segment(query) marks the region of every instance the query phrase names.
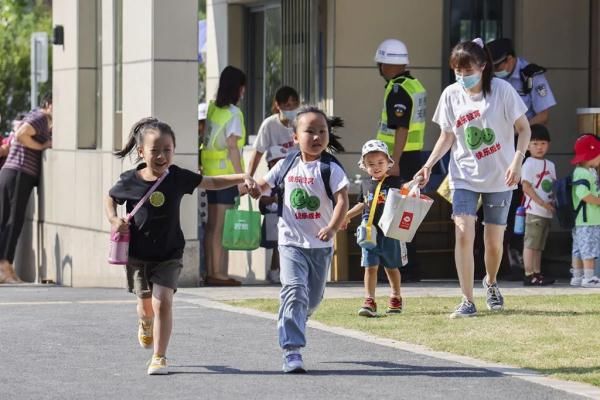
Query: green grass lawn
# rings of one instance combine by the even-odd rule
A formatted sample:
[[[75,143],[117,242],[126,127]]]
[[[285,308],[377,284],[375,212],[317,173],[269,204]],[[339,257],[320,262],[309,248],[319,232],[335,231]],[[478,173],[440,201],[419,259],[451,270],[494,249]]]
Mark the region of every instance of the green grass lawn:
[[[328,325],[352,329],[387,338],[423,345],[435,350],[468,356],[483,360],[532,369],[557,378],[583,382],[600,386],[600,294],[588,295],[542,296],[510,296],[505,298],[507,310],[500,313],[494,313],[487,311],[483,298],[477,298],[478,317],[466,319],[449,319],[448,316],[458,304],[459,298],[430,297],[404,298],[404,314],[377,318],[358,317],[356,313],[363,299],[329,299],[324,301],[312,318]],[[232,301],[228,304],[277,313],[278,300],[261,300]],[[385,311],[386,297],[376,299],[381,311]]]

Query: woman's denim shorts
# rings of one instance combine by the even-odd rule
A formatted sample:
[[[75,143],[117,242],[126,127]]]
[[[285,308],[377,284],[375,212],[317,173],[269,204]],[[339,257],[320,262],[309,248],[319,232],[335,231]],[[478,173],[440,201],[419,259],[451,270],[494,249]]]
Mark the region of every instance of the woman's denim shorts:
[[[455,189],[453,192],[453,217],[462,215],[477,216],[478,201],[481,195],[482,201],[483,213],[484,217],[483,220],[484,224],[506,225],[513,191],[485,193],[480,193],[464,189]]]

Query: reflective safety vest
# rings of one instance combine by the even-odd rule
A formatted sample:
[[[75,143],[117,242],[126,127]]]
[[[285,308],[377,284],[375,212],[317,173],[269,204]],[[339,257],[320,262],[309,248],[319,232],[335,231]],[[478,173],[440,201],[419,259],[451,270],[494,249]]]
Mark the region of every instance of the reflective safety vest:
[[[210,176],[223,175],[227,175],[236,173],[229,157],[229,151],[227,147],[221,147],[225,141],[225,129],[229,121],[236,116],[229,107],[223,108],[217,107],[212,100],[208,106],[206,123],[206,133],[204,137],[204,143],[201,147],[201,160],[203,175]],[[245,143],[246,133],[243,115],[241,111],[237,108],[237,114],[241,121],[242,131],[242,135],[237,142],[237,147],[241,151]],[[240,157],[242,169],[244,171],[244,164]]]
[[[412,109],[407,140],[403,151],[415,151],[422,150],[424,143],[425,124],[426,112],[426,100],[427,94],[425,89],[417,79],[405,76],[402,76],[389,81],[385,89],[383,108],[381,116],[376,139],[383,141],[388,147],[390,154],[393,154],[395,139],[395,129],[388,128],[387,121],[387,102],[389,94],[394,90],[396,93],[401,87],[408,93],[412,100]]]

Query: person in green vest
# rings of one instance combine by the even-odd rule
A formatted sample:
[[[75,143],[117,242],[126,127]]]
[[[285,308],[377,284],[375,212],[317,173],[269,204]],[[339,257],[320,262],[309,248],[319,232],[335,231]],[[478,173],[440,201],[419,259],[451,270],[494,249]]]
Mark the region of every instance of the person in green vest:
[[[232,66],[228,66],[221,72],[216,100],[209,102],[206,121],[206,131],[201,153],[201,162],[203,175],[208,176],[226,175],[244,172],[241,151],[246,139],[246,133],[243,115],[237,104],[245,93],[246,75],[241,70]],[[217,190],[207,190],[208,212],[204,245],[205,249],[205,257],[208,273],[205,283],[214,286],[238,286],[242,282],[228,277],[228,251],[222,247],[222,240],[225,212],[235,204],[236,197],[245,194],[246,190],[242,187],[234,187],[229,189]]]
[[[383,106],[379,121],[376,139],[383,141],[391,151],[391,156],[394,162],[389,174],[395,176],[400,176],[406,181],[411,180],[422,164],[421,153],[424,143],[427,92],[419,80],[411,76],[407,68],[409,61],[407,46],[401,41],[394,39],[387,39],[382,42],[377,49],[374,59],[378,66],[380,75],[384,78],[386,82]],[[406,282],[420,280],[416,260],[416,250],[414,245],[408,244],[408,264],[405,268],[402,280]]]

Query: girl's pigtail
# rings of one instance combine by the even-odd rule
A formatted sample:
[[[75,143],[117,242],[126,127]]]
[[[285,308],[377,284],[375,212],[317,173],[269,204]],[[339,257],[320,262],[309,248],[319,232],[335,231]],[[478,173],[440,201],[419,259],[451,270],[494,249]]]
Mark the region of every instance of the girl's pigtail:
[[[340,128],[344,126],[344,122],[342,118],[336,116],[332,116],[327,118],[329,127],[329,139],[328,150],[331,152],[344,152],[345,150],[343,146],[340,141],[341,137],[334,134],[335,128]]]
[[[135,123],[131,129],[128,141],[127,142],[123,149],[113,154],[119,158],[123,158],[133,152],[137,146],[141,145],[142,141],[142,133],[145,127],[150,124],[158,122],[157,118],[148,117],[142,119]]]

